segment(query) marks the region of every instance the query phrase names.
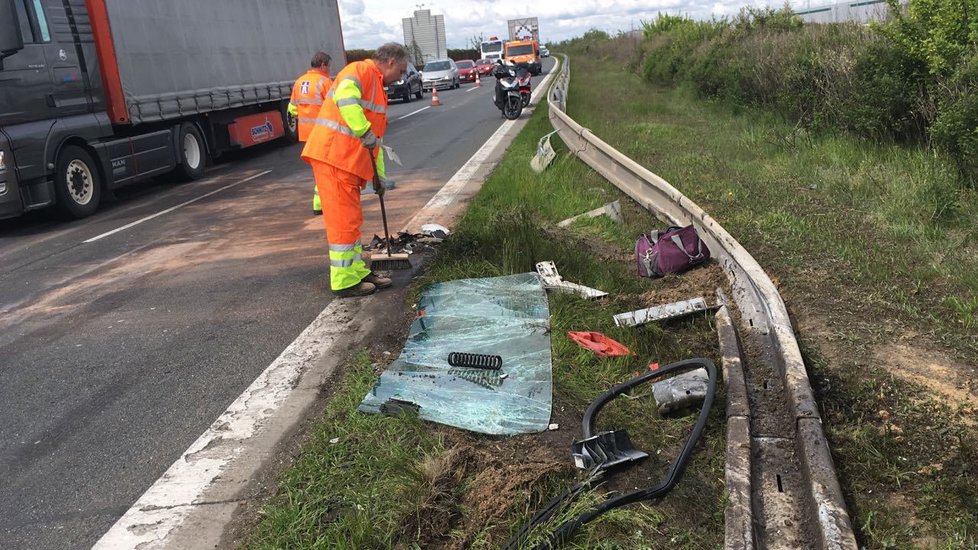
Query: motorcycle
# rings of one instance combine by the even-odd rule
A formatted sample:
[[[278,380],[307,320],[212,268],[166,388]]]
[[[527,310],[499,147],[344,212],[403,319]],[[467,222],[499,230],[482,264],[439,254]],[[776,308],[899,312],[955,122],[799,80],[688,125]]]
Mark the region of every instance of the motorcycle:
[[[531,97],[531,74],[527,68],[521,65],[516,72],[516,76],[519,87],[519,91],[523,108],[529,106]]]
[[[504,117],[509,120],[515,120],[521,115],[523,107],[523,102],[520,91],[520,86],[516,72],[513,68],[505,65],[500,64],[493,70],[493,74],[496,79],[496,83],[494,91],[494,103],[501,111]]]

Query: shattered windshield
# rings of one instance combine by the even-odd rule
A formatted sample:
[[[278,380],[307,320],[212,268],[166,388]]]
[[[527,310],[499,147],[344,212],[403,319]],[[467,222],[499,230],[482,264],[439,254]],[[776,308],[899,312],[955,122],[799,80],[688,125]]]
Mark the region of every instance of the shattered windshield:
[[[552,372],[548,301],[538,275],[530,273],[494,278],[461,280],[435,284],[425,290],[417,305],[417,314],[401,355],[384,372],[360,405],[360,411],[374,413],[408,409],[417,411],[423,419],[491,435],[542,432],[549,424],[552,401]],[[502,362],[499,370],[449,366],[448,355],[453,352],[499,356]]]

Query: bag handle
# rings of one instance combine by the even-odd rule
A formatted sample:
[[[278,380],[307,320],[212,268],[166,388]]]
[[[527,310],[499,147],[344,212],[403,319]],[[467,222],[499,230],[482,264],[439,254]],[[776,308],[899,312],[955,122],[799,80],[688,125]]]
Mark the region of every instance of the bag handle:
[[[697,256],[690,255],[685,249],[685,247],[681,239],[678,235],[673,235],[670,240],[687,256],[690,261],[698,260],[703,258],[702,245],[702,240],[698,240],[697,252]]]

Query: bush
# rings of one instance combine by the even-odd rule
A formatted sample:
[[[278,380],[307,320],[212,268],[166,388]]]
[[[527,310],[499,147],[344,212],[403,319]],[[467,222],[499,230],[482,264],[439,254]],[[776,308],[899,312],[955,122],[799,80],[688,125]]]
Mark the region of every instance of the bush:
[[[644,78],[658,83],[688,85],[701,95],[769,109],[798,124],[817,129],[837,129],[870,138],[930,144],[953,157],[964,177],[974,182],[978,172],[978,0],[911,0],[905,13],[898,9],[898,0],[887,0],[896,16],[890,21],[866,27],[853,24],[805,24],[788,9],[744,9],[732,20],[695,21],[686,17],[660,14],[652,22],[642,22],[648,55],[643,63]]]

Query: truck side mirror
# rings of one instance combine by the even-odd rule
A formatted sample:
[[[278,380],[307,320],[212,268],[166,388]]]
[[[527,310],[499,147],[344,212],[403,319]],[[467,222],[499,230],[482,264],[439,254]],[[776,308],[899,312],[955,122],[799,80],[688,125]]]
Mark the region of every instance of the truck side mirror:
[[[24,48],[24,44],[20,29],[20,24],[15,2],[19,0],[0,0],[0,69],[2,69],[2,59],[16,53]]]

